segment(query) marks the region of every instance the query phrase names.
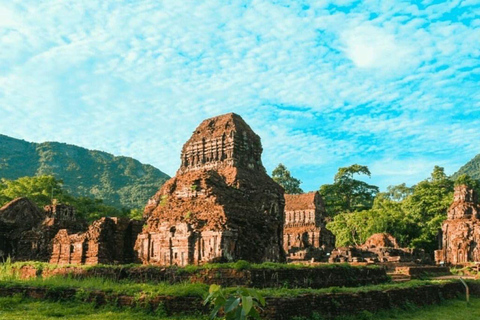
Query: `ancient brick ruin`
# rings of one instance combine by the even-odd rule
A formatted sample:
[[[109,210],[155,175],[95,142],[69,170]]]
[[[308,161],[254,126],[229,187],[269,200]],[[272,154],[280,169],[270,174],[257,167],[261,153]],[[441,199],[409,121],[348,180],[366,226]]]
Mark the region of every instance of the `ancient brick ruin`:
[[[399,248],[397,241],[392,235],[385,233],[373,234],[363,245],[357,246],[341,247],[333,250],[329,259],[330,263],[339,262],[366,262],[370,263],[387,262],[398,263],[402,262],[425,263],[429,261],[428,257],[422,249]]]
[[[77,213],[75,207],[69,205],[58,203],[55,200],[54,203],[50,205],[46,205],[44,208],[45,214],[46,212],[47,217],[53,218],[64,221],[77,221]]]
[[[136,246],[140,258],[144,264],[175,265],[198,264],[217,261],[231,261],[242,259],[254,262],[273,261],[284,261],[284,254],[282,244],[284,201],[283,189],[268,176],[261,162],[262,146],[259,138],[239,115],[231,113],[203,121],[183,147],[181,157],[181,166],[174,178],[170,179],[150,201],[145,209],[146,227],[137,239]]]
[[[142,228],[143,221],[137,221],[126,218],[113,218],[105,217],[93,222],[85,232],[73,233],[71,230],[63,229],[59,231],[53,240],[52,252],[50,260],[50,263],[61,264],[109,264],[113,263],[118,264],[135,262],[137,260],[133,248],[136,239]]]
[[[51,263],[66,264],[74,263],[83,264],[112,263],[129,263],[138,261],[133,249],[136,238],[143,225],[143,221],[137,221],[124,218],[103,218],[94,222],[89,227],[84,220],[78,218],[74,207],[68,205],[55,203],[45,206],[43,210],[39,209],[32,201],[26,198],[18,198],[8,203],[0,209],[0,260],[4,260],[9,257],[14,261],[50,261]]]
[[[395,238],[388,234],[375,234],[362,245],[335,249],[335,237],[325,226],[325,210],[323,200],[318,192],[294,195],[284,195],[284,190],[268,176],[261,161],[262,147],[260,139],[239,115],[231,113],[205,120],[196,128],[191,137],[184,145],[181,154],[181,165],[175,177],[166,182],[145,206],[144,221],[105,217],[93,222],[90,226],[78,218],[74,207],[54,202],[41,210],[27,198],[15,199],[0,209],[0,259],[49,261],[56,264],[140,263],[166,266],[235,261],[241,259],[253,262],[278,261],[381,262],[429,262],[423,250],[400,248]],[[480,262],[480,253],[477,244],[480,238],[479,224],[480,210],[476,194],[465,186],[455,188],[455,198],[443,227],[442,248],[435,253],[436,261],[455,264],[473,261]]]
[[[283,232],[283,242],[288,261],[310,260],[321,261],[327,258],[327,254],[330,253],[335,246],[335,237],[325,226],[325,207],[322,198],[318,192],[312,192],[303,194],[285,194],[285,222]]]
[[[85,226],[84,221],[77,221],[74,207],[61,204],[57,204],[46,206],[44,210],[39,209],[33,202],[26,198],[18,198],[8,203],[0,209],[0,259],[5,259],[8,257],[18,261],[31,260],[48,261],[52,250],[52,240],[60,229],[67,228],[73,231],[77,231],[82,230]]]
[[[480,206],[478,202],[478,196],[474,190],[464,185],[460,185],[455,187],[453,202],[448,210],[447,217],[442,226],[440,250],[435,251],[435,261],[439,264],[451,264],[456,265],[471,262],[480,262]]]

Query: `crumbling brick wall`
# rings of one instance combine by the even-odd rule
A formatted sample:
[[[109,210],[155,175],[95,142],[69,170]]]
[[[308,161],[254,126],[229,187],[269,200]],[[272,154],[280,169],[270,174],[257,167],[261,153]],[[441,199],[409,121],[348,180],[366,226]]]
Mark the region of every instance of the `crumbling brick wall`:
[[[422,249],[400,248],[397,243],[397,241],[391,234],[384,233],[373,234],[363,245],[358,246],[340,247],[333,250],[329,259],[329,262],[368,262],[372,263],[381,262],[387,262],[398,263],[403,262],[426,263],[431,261]]]
[[[76,219],[74,208],[70,206],[61,204],[48,206],[43,211],[36,206],[33,202],[26,198],[17,198],[0,208],[0,259],[5,259],[8,257],[15,261],[24,261],[29,260],[48,261],[52,248],[52,240],[60,229],[67,228],[75,232],[83,229],[86,226],[84,222]]]
[[[131,263],[136,261],[136,256],[133,250],[134,242],[137,236],[141,231],[142,221],[137,221],[126,218],[113,218],[105,217],[91,223],[86,232],[72,233],[65,229],[59,231],[53,240],[53,245],[50,263],[61,264],[92,264],[127,263]]]

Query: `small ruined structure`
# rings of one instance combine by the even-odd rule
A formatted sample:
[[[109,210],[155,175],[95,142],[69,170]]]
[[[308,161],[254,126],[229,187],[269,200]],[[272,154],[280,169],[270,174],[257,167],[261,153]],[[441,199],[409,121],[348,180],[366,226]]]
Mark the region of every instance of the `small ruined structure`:
[[[68,228],[72,230],[80,230],[86,225],[81,221],[77,221],[76,216],[70,214],[75,212],[73,207],[62,204],[47,206],[45,212],[38,208],[33,202],[26,198],[17,198],[4,205],[0,210],[0,259],[5,259],[9,257],[13,260],[18,261],[31,260],[48,261],[52,248],[51,241],[61,228]]]
[[[48,217],[53,218],[60,220],[67,221],[76,221],[77,219],[77,215],[75,207],[68,205],[64,204],[60,204],[55,201],[54,202],[54,203],[50,205],[45,206],[44,209],[45,212]]]
[[[285,194],[285,222],[283,232],[283,242],[288,261],[310,260],[321,261],[325,259],[335,246],[335,236],[325,226],[325,207],[321,196],[317,191],[303,194]]]
[[[88,228],[86,232],[73,233],[66,229],[59,230],[53,240],[52,252],[50,260],[50,263],[61,264],[112,264],[131,263],[137,260],[133,250],[134,243],[138,235],[142,229],[143,221],[131,220],[127,218],[113,218],[105,217],[93,222]]]
[[[368,249],[381,248],[399,248],[396,238],[391,235],[392,234],[384,233],[378,233],[371,236],[370,236],[362,246],[362,248]]]
[[[371,263],[386,262],[397,263],[404,262],[423,263],[428,262],[428,257],[422,249],[399,248],[397,241],[392,235],[385,233],[379,233],[371,236],[363,245],[359,246],[340,247],[333,250],[330,257],[329,262],[366,262]]]
[[[283,189],[267,175],[261,161],[262,148],[259,135],[258,137],[239,115],[232,113],[204,120],[183,147],[181,155],[181,165],[175,177],[166,182],[156,195],[150,200],[145,209],[146,227],[138,237],[135,248],[144,264],[177,265],[198,264],[217,261],[231,261],[242,259],[254,262],[273,261],[284,261],[284,255],[282,243],[284,199]]]
[[[480,206],[478,202],[478,196],[474,190],[464,185],[455,186],[454,196],[454,200],[447,213],[447,217],[442,226],[440,249],[435,252],[435,260],[437,264],[451,264],[456,265],[471,262],[480,262]]]

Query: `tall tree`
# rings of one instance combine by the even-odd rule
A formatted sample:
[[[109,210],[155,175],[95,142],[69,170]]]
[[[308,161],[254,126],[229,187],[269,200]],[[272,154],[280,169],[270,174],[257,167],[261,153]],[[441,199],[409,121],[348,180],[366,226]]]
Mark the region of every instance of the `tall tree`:
[[[362,243],[374,233],[385,232],[391,233],[399,242],[403,246],[423,249],[430,253],[437,248],[437,235],[442,223],[446,218],[446,213],[452,200],[454,182],[447,177],[442,167],[435,166],[429,179],[422,181],[410,188],[404,184],[388,188],[388,192],[376,194],[372,209],[361,211],[356,211],[352,213],[341,213],[334,217],[333,221],[327,225],[337,237],[337,246],[349,245]],[[456,184],[466,184],[474,188],[476,182],[468,177],[459,178]]]
[[[273,170],[272,175],[273,180],[279,184],[285,189],[285,193],[290,194],[296,194],[303,193],[303,191],[300,187],[301,181],[293,177],[290,172],[286,167],[286,166],[281,163]]]
[[[375,196],[379,191],[378,187],[367,183],[363,181],[355,179],[353,175],[365,175],[369,177],[371,174],[367,166],[355,164],[348,167],[340,167],[334,178],[334,183],[322,185],[320,188],[320,193],[324,199],[328,216],[332,217],[342,212],[349,212],[366,210],[372,207]]]
[[[56,179],[52,176],[46,176],[24,177],[14,180],[0,179],[0,198],[4,203],[18,197],[27,197],[41,207],[51,203],[51,199],[55,198],[63,202],[71,200],[71,197],[67,196],[62,187],[62,181]]]
[[[393,200],[390,193],[377,193],[372,209],[367,210],[341,213],[335,216],[331,222],[326,226],[335,234],[337,241],[336,246],[358,245],[363,244],[372,234],[379,233],[391,233],[402,245],[408,242],[408,227],[404,219],[405,215],[401,201]]]

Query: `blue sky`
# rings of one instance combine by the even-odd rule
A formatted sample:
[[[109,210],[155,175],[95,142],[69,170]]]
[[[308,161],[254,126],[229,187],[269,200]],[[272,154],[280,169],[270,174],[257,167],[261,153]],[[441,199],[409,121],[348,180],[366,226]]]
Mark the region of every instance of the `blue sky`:
[[[181,147],[202,119],[229,112],[239,113],[261,137],[264,148],[263,161],[269,173],[281,161],[303,182],[304,190],[314,190],[324,183],[330,183],[338,167],[357,163],[369,166],[372,173],[370,181],[384,189],[389,185],[402,183],[413,184],[428,177],[435,164],[443,166],[450,175],[480,151],[480,1],[285,1],[208,1],[0,0],[0,133],[35,142],[54,140],[133,157],[173,175],[178,167]]]

